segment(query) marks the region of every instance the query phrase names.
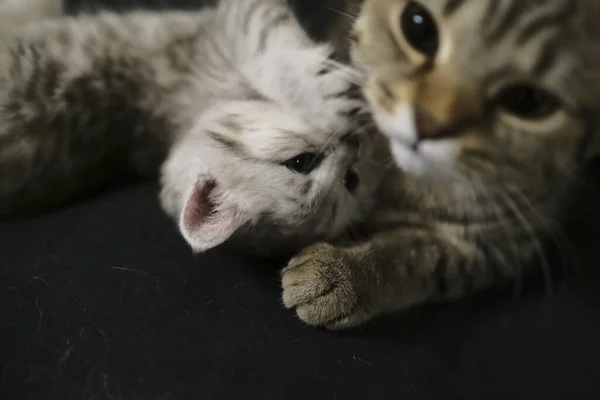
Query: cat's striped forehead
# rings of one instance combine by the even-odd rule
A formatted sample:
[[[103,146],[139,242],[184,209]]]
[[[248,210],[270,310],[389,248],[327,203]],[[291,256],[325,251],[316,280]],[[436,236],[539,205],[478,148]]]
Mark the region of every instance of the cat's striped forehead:
[[[522,26],[531,35],[537,31],[554,27],[563,28],[579,17],[589,16],[594,13],[598,13],[599,7],[596,0],[419,0],[417,1],[429,9],[433,14],[446,20],[458,18],[465,22],[465,17],[478,17],[470,20],[471,24],[479,27],[485,39],[497,40]],[[389,12],[391,6],[404,4],[408,0],[371,0],[373,5],[381,10]],[[584,30],[586,27],[578,26]]]
[[[527,46],[530,42],[545,38],[552,38],[559,47],[568,39],[576,40],[594,35],[596,24],[590,26],[585,22],[591,14],[597,14],[597,2],[592,0],[435,0],[419,0],[441,20],[443,25],[448,25],[451,29],[456,30],[463,27],[470,32],[460,39],[475,38],[487,46],[497,46],[508,40],[515,47]]]
[[[600,2],[593,0],[417,0],[420,4],[427,8],[439,24],[440,34],[440,63],[446,62],[455,69],[465,72],[469,79],[476,78],[485,86],[507,79],[531,78],[564,95],[567,102],[579,103],[598,102],[600,95],[589,92],[590,83],[597,82],[600,86],[600,18]],[[401,23],[397,17],[407,0],[369,0],[365,4],[367,18],[361,23],[370,25],[369,30],[376,24],[385,29],[394,29],[393,25]],[[383,47],[395,44],[386,41],[380,36],[374,46],[380,46],[381,55],[392,51]]]

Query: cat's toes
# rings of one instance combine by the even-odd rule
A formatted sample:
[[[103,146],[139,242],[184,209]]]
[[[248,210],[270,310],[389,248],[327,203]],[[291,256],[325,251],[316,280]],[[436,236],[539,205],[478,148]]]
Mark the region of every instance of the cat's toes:
[[[356,291],[354,275],[342,252],[329,244],[317,244],[306,249],[290,261],[288,265],[282,272],[283,299],[284,305],[288,308],[294,308],[300,319],[309,325],[326,327],[330,329],[342,329],[356,325],[367,319],[367,315],[359,306],[358,296]]]

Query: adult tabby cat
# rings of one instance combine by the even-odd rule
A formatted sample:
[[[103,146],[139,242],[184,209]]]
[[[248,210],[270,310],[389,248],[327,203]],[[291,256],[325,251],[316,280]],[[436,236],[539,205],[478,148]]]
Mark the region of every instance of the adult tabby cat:
[[[594,0],[366,0],[355,14],[350,7],[339,12],[352,17],[350,56],[352,63],[364,72],[363,88],[379,130],[388,138],[395,168],[390,166],[378,196],[378,209],[364,227],[365,239],[351,243],[313,245],[292,260],[283,272],[283,302],[309,324],[339,329],[361,324],[378,314],[403,309],[419,303],[456,298],[500,280],[519,276],[533,256],[542,256],[541,240],[550,232],[562,197],[577,171],[577,155],[597,126],[600,101],[600,3]]]
[[[0,20],[20,22],[6,26],[0,35],[0,216],[40,211],[65,202],[126,174],[153,176],[171,148],[175,148],[163,170],[161,201],[169,214],[178,219],[185,238],[198,252],[218,245],[234,234],[248,236],[243,242],[262,254],[269,249],[297,248],[316,239],[330,239],[359,218],[369,209],[377,176],[370,173],[377,165],[369,162],[369,144],[361,145],[360,135],[346,135],[350,128],[347,116],[365,104],[352,96],[352,83],[343,68],[328,60],[332,49],[310,41],[283,0],[221,0],[218,5],[195,12],[133,12],[119,15],[107,12],[73,17],[56,17],[59,0],[0,0]],[[52,18],[41,20],[46,9]]]

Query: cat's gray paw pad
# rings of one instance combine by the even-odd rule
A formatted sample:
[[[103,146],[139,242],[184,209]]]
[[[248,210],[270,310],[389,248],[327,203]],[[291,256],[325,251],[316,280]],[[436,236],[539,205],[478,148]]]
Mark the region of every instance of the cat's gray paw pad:
[[[359,305],[353,273],[342,252],[329,244],[318,244],[308,248],[291,260],[286,268],[282,271],[283,303],[287,308],[294,309],[301,320],[310,325],[326,327],[330,329],[341,329],[356,325],[367,319],[366,315]]]

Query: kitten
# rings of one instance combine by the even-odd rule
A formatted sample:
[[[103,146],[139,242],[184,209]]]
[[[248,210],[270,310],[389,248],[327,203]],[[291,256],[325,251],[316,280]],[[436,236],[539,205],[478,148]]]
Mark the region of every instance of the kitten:
[[[38,20],[24,8],[11,10],[32,16],[27,24],[4,31],[0,38],[0,215],[5,216],[45,210],[64,203],[125,175],[154,176],[172,146],[176,145],[164,169],[162,200],[166,209],[174,218],[182,217],[182,232],[196,250],[204,250],[220,243],[235,232],[256,232],[258,238],[272,239],[274,248],[332,237],[358,218],[369,203],[369,188],[375,185],[361,159],[370,153],[357,136],[349,134],[348,116],[363,107],[362,101],[354,98],[351,70],[330,61],[331,48],[311,41],[282,0],[221,0],[218,5],[195,12],[133,12],[122,15],[106,12],[93,15]],[[32,6],[53,3],[57,0],[28,0]]]
[[[354,242],[315,244],[293,259],[282,273],[283,300],[305,323],[339,329],[358,325],[381,313],[401,310],[420,303],[457,298],[502,280],[520,276],[533,257],[545,264],[541,241],[552,235],[559,206],[578,170],[578,155],[586,148],[597,124],[600,99],[599,4],[594,0],[417,0],[366,0],[359,10],[350,35],[350,54],[353,64],[364,72],[363,90],[378,128],[389,141],[393,163],[377,196],[378,205],[364,228],[365,238]]]
[[[63,15],[62,4],[63,0],[0,0],[0,29],[6,29],[18,27],[28,23]]]
[[[162,169],[162,184],[161,199],[163,208],[178,221],[183,236],[195,251],[205,251],[229,239],[236,247],[264,256],[289,254],[319,239],[330,240],[342,234],[346,228],[356,223],[370,211],[380,177],[381,165],[372,161],[377,152],[385,149],[384,142],[377,143],[365,136],[353,135],[346,140],[332,141],[329,133],[313,129],[307,122],[288,112],[276,103],[261,100],[249,101],[230,101],[213,107],[199,118],[192,129],[176,143]]]

